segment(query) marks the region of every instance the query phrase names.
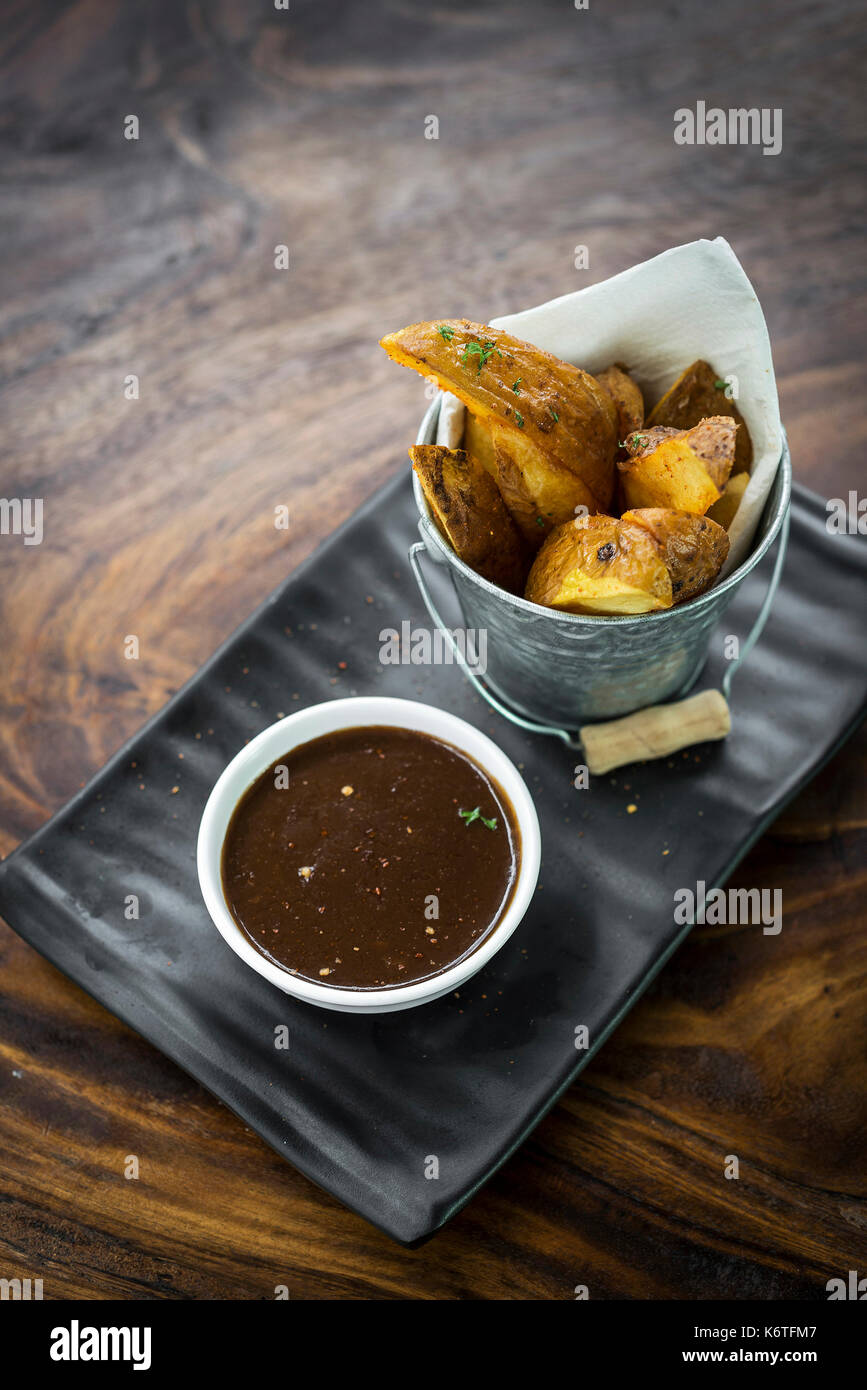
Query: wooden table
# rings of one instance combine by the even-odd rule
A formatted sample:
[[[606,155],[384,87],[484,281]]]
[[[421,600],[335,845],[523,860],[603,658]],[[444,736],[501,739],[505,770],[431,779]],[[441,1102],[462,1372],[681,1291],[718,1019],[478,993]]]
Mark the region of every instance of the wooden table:
[[[483,319],[588,285],[678,242],[724,233],[752,277],[768,318],[796,477],[829,496],[863,484],[865,332],[855,313],[852,266],[865,191],[856,176],[864,47],[855,5],[798,1],[657,6],[626,0],[577,11],[567,1],[358,5],[292,0],[288,13],[264,5],[77,2],[23,6],[3,23],[3,145],[7,219],[2,320],[3,495],[45,498],[44,543],[0,536],[3,652],[0,717],[0,852],[7,853],[80,787],[268,592],[377,486],[401,467],[422,406],[419,381],[390,364],[375,344],[382,333],[415,319],[454,314]],[[826,1279],[867,1266],[864,1142],[867,884],[867,737],[862,729],[741,865],[738,884],[784,889],[785,927],[779,939],[745,928],[698,930],[564,1100],[466,1211],[422,1250],[403,1251],[295,1173],[197,1085],[88,998],[7,929],[0,930],[0,1275],[43,1277],[46,1297],[266,1299],[283,1283],[295,1298],[569,1298],[579,1282],[596,1298],[823,1297]],[[673,111],[696,101],[783,108],[783,149],[675,146]],[[125,1155],[140,1155],[141,1180],[124,1180]],[[740,1156],[739,1182],[721,1176],[729,1153]],[[589,246],[590,270],[574,269],[574,247]],[[289,531],[273,527],[278,504],[290,507]],[[427,116],[439,117],[439,140],[425,139]],[[129,634],[139,637],[139,660],[123,655]],[[279,245],[289,247],[289,270],[274,268]]]

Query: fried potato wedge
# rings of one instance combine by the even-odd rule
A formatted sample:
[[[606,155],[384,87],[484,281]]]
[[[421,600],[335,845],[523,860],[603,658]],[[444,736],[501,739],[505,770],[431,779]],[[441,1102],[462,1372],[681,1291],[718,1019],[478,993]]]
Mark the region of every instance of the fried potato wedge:
[[[494,443],[489,428],[486,423],[467,411],[465,419],[464,433],[462,445],[470,457],[480,463],[491,476],[496,480],[496,460]]]
[[[730,416],[707,417],[680,436],[704,463],[714,485],[719,489],[723,488],[732,470],[736,454],[736,438],[739,427],[736,421]]]
[[[752,442],[746,425],[736,405],[725,395],[725,384],[707,361],[699,360],[689,366],[673,384],[651,411],[647,419],[648,426],[664,425],[683,430],[689,429],[707,417],[730,416],[738,425],[734,472],[749,471],[753,456]]]
[[[604,615],[640,614],[671,607],[673,599],[671,578],[660,554],[658,543],[645,527],[606,516],[595,515],[583,517],[560,526],[549,535],[535,559],[527,581],[525,596],[531,602],[568,612]]]
[[[562,525],[550,534],[536,557],[527,580],[525,596],[531,602],[569,612],[605,615],[640,614],[669,608],[703,593],[717,576],[729,550],[727,532],[704,516],[662,508],[627,511],[620,519],[596,515]]]
[[[639,386],[630,376],[626,368],[621,364],[613,364],[596,375],[596,379],[611,397],[614,402],[618,418],[618,441],[624,441],[630,432],[640,429],[644,422],[645,414],[643,395]]]
[[[663,508],[628,510],[620,520],[642,526],[656,543],[671,580],[673,604],[679,604],[704,592],[717,576],[728,554],[729,539],[725,529],[707,517]]]
[[[739,508],[750,477],[749,473],[741,472],[731,477],[726,484],[721,497],[708,511],[707,516],[728,531]]]
[[[598,510],[595,498],[582,482],[566,470],[541,461],[537,449],[515,436],[514,431],[500,431],[496,420],[481,419],[467,412],[463,444],[470,457],[478,461],[493,478],[526,543],[535,551],[555,523],[574,516],[578,511],[590,513]]]
[[[662,440],[652,452],[638,454],[617,462],[628,509],[662,507],[701,515],[719,499],[720,491],[712,480],[705,463],[688,444],[683,434]]]
[[[547,460],[532,443],[519,438],[496,423],[491,429],[495,451],[495,476],[502,496],[528,544],[536,550],[553,527],[578,514],[598,513],[599,509],[597,499],[583,481],[568,470]]]
[[[706,510],[715,500],[691,458],[672,449],[663,450],[657,459],[656,454],[660,447],[676,440],[687,446],[700,462],[718,495],[726,483],[735,459],[737,423],[729,415],[706,418],[689,430],[679,431],[667,426],[646,427],[626,435],[625,444],[629,459],[619,459],[617,465],[622,479],[627,505],[635,506],[662,505],[697,511],[703,506]],[[645,459],[654,456],[653,465],[633,466],[632,460]],[[679,499],[673,490],[676,484],[688,490]],[[668,464],[673,466],[674,472],[669,474]]]
[[[490,432],[497,456],[497,477],[503,497],[528,539],[539,540],[550,527],[574,515],[576,507],[601,512],[610,504],[614,480],[614,455],[617,443],[617,412],[612,398],[592,376],[538,348],[496,328],[456,319],[414,324],[384,338],[381,345],[392,359],[436,380],[442,388],[455,394]]]
[[[440,531],[458,556],[481,576],[512,593],[521,593],[532,556],[504,503],[496,484],[483,467],[463,450],[451,450],[435,445],[410,447],[409,454],[433,517]]]
[[[624,446],[632,457],[637,457],[651,452],[667,439],[683,438],[707,464],[713,465],[721,480],[733,466],[735,457],[737,424],[731,416],[706,417],[690,430],[678,430],[668,426],[644,427],[625,436]]]

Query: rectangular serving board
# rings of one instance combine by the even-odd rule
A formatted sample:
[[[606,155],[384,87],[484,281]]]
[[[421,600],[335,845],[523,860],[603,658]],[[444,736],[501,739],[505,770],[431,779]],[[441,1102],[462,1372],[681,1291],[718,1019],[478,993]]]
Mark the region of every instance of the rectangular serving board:
[[[674,922],[674,892],[697,883],[720,884],[779,811],[864,717],[867,694],[867,541],[828,533],[824,501],[796,485],[789,555],[770,621],[732,684],[733,731],[728,740],[574,788],[576,754],[554,739],[524,733],[489,711],[453,666],[381,665],[381,633],[404,622],[429,626],[405,559],[417,522],[408,474],[402,473],[371,499],[261,606],[180,692],[57,815],[0,865],[0,913],[16,931],[76,982],[205,1085],[294,1166],[401,1243],[414,1244],[444,1224],[514,1151],[624,1016],[688,931]],[[200,812],[222,767],[246,741],[280,716],[311,703],[369,692],[418,699],[450,709],[489,733],[522,769],[536,801],[542,829],[543,859],[539,887],[528,915],[502,952],[456,996],[406,1012],[358,1017],[322,1011],[285,996],[247,968],[219,938],[197,888],[195,849]],[[744,582],[715,639],[700,686],[720,684],[723,638],[747,633],[764,596],[772,555]],[[123,903],[130,892],[140,900],[140,920],[126,921]],[[275,1028],[288,1026],[290,1047],[275,1048]],[[576,1027],[588,1029],[589,1048],[576,1050]],[[428,1156],[438,1157],[439,1178],[429,1178]]]

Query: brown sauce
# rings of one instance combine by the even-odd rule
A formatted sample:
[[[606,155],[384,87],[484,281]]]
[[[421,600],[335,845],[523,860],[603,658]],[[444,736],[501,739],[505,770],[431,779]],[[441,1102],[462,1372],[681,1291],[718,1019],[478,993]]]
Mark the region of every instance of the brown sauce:
[[[223,845],[222,880],[225,900],[237,925],[263,955],[303,979],[344,988],[371,989],[410,984],[444,971],[474,950],[500,920],[510,900],[517,874],[520,844],[514,813],[506,795],[478,765],[452,746],[412,730],[373,726],[342,730],[308,742],[279,759],[244,793],[232,816]]]

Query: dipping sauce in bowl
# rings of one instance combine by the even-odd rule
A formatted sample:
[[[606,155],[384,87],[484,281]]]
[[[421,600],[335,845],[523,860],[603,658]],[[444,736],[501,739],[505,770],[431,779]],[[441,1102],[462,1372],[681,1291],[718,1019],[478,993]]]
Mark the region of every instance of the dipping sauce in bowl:
[[[378,694],[329,700],[303,708],[266,727],[241,747],[219,774],[203,809],[195,856],[205,908],[226,946],[267,983],[308,1005],[351,1014],[376,1014],[414,1008],[455,992],[494,958],[521,924],[533,899],[541,863],[541,832],[532,797],[515,764],[491,738],[453,713],[422,702]],[[247,1007],[263,1007],[248,984],[241,992]]]
[[[234,809],[223,841],[221,867],[223,896],[236,925],[259,953],[293,975],[314,983],[361,991],[390,989],[430,979],[465,959],[493,932],[509,908],[520,869],[521,847],[516,815],[506,794],[483,768],[454,746],[412,728],[375,725],[340,729],[296,746],[275,761],[247,788]]]

